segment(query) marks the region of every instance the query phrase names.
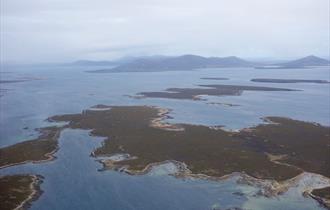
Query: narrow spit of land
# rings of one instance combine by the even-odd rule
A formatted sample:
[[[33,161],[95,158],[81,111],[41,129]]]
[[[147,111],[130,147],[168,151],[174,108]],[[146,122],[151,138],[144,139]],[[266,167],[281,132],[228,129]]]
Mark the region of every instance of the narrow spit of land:
[[[326,80],[314,80],[296,79],[279,79],[261,78],[257,78],[255,79],[251,79],[252,82],[256,82],[269,83],[307,83],[324,84],[329,84],[330,82]]]
[[[329,209],[330,209],[330,187],[324,187],[326,188],[316,189],[315,189],[310,193],[311,197],[312,197],[317,200],[320,204]]]
[[[38,138],[31,140],[24,141],[4,148],[0,148],[0,169],[3,168],[19,164],[30,162],[38,162],[50,160],[54,158],[53,154],[58,150],[58,139],[60,132],[62,128],[53,126],[55,127],[47,127],[39,129],[40,135]]]
[[[203,77],[199,79],[206,80],[229,80],[229,78],[217,77]]]

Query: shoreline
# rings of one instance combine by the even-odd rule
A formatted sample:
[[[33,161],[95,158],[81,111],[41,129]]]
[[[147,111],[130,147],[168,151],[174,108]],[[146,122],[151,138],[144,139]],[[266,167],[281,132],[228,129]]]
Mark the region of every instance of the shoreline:
[[[169,113],[173,110],[170,109],[157,107],[155,106],[151,106],[149,107],[157,109],[158,113],[156,118],[150,120],[150,127],[157,128],[169,131],[184,131],[185,129],[177,124],[173,124],[166,122],[166,119],[170,119]]]
[[[316,188],[318,189],[314,189],[310,192],[307,192],[306,195],[307,195],[318,202],[320,205],[327,209],[330,209],[330,199],[325,198],[318,196],[317,196],[313,194],[313,190],[321,189],[323,188]]]
[[[20,165],[31,163],[34,164],[40,164],[44,162],[47,162],[55,160],[58,157],[54,156],[53,155],[59,150],[59,147],[57,148],[53,151],[49,153],[47,153],[44,155],[48,158],[47,159],[39,160],[34,161],[28,160],[21,162],[0,166],[0,170],[6,168],[15,166]]]
[[[32,191],[30,195],[17,206],[14,210],[27,209],[32,205],[32,202],[36,201],[41,195],[44,192],[40,189],[40,185],[42,184],[44,177],[40,175],[28,175],[31,176],[33,181],[31,183],[29,187],[31,191]]]
[[[33,140],[27,141],[27,145],[22,146],[28,146],[32,143],[44,143],[53,145],[54,149],[49,152],[40,154],[40,160],[27,160],[15,163],[2,165],[0,169],[7,167],[28,163],[40,163],[50,161],[56,158],[54,155],[59,149],[58,139],[61,133],[65,128],[91,130],[89,135],[108,137],[118,131],[118,136],[126,134],[129,129],[135,131],[143,132],[143,135],[149,134],[146,129],[155,128],[168,131],[164,133],[166,138],[160,140],[166,140],[168,134],[173,140],[177,134],[184,135],[194,129],[210,132],[208,129],[214,130],[213,137],[217,134],[225,140],[234,140],[231,135],[237,135],[236,137],[245,142],[251,142],[250,139],[254,138],[258,139],[254,132],[260,130],[267,134],[266,130],[261,130],[271,124],[276,127],[283,126],[283,121],[291,118],[275,117],[266,117],[262,118],[266,124],[262,124],[253,127],[241,129],[237,131],[225,131],[221,133],[216,133],[217,129],[222,130],[221,126],[215,130],[209,126],[182,124],[172,124],[165,121],[171,118],[169,114],[172,110],[153,106],[115,106],[95,105],[93,110],[87,110],[82,112],[82,114],[62,115],[54,116],[47,119],[50,121],[63,121],[70,122],[66,125],[61,127],[53,127],[39,128],[40,136]],[[188,162],[192,159],[187,159],[179,161],[174,160],[175,156],[160,157],[158,162],[151,162],[157,159],[147,159],[137,164],[130,164],[129,161],[140,161],[139,158],[143,160],[145,153],[134,153],[135,147],[130,147],[132,150],[126,150],[124,142],[119,142],[118,147],[107,147],[114,150],[105,150],[101,153],[95,152],[98,148],[91,152],[91,156],[98,158],[105,158],[97,160],[103,165],[103,170],[109,169],[124,172],[131,175],[144,175],[150,172],[154,168],[166,163],[173,163],[178,171],[170,175],[179,178],[193,178],[214,181],[219,181],[234,177],[238,177],[237,183],[249,185],[257,187],[261,189],[260,195],[267,197],[274,197],[286,192],[291,188],[297,186],[303,195],[310,195],[313,199],[319,201],[310,193],[315,189],[330,186],[330,179],[323,174],[306,172],[309,168],[301,168],[289,162],[281,162],[289,155],[274,151],[274,153],[263,150],[263,153],[268,159],[267,165],[271,162],[275,165],[285,166],[297,171],[297,175],[282,180],[273,178],[274,172],[273,168],[270,168],[271,176],[259,176],[250,168],[240,168],[230,171],[219,169],[220,173],[217,174],[212,172],[212,166],[207,168],[208,161],[203,166],[207,169],[199,170],[192,169],[193,163]],[[109,127],[102,131],[104,123],[109,123],[109,116],[114,117],[117,127],[108,134]],[[300,125],[300,121],[292,120],[289,125]],[[194,134],[186,138],[180,139],[179,143],[189,139],[194,138]],[[125,118],[126,115],[131,117],[130,113],[135,114],[135,118]],[[314,123],[309,123],[309,126],[320,126],[320,124]],[[307,185],[300,185],[301,180],[306,180]],[[200,142],[200,136],[194,143],[198,146]],[[143,144],[149,143],[144,141],[145,137],[140,139]],[[131,122],[137,123],[141,123],[140,128]],[[112,158],[115,155],[120,155],[121,152],[122,157]],[[93,122],[88,116],[98,120]],[[126,131],[121,130],[122,126],[125,126]],[[151,131],[159,133],[159,130],[154,130]],[[253,147],[258,145],[251,144],[249,146]],[[190,156],[187,158],[194,158],[197,156]],[[45,151],[45,148],[41,148],[40,151]],[[157,147],[156,149],[163,149],[163,147]],[[127,129],[127,124],[132,126]],[[280,173],[285,173],[284,168]],[[158,138],[161,135],[154,135]],[[318,184],[314,180],[319,180]],[[328,129],[329,127],[319,129]],[[283,132],[279,129],[279,133]]]
[[[0,176],[0,183],[1,187],[0,196],[1,209],[6,209],[17,210],[28,209],[32,204],[35,201],[40,197],[43,192],[41,189],[41,185],[43,182],[44,178],[42,175],[34,174],[10,174],[6,175]]]
[[[145,175],[149,173],[154,169],[159,166],[170,163],[175,165],[177,171],[173,173],[169,173],[168,175],[180,179],[196,179],[219,182],[233,178],[237,177],[237,184],[249,185],[255,187],[260,188],[260,195],[265,197],[270,198],[276,197],[288,191],[292,188],[296,187],[301,188],[300,192],[302,196],[308,196],[315,200],[322,205],[328,208],[326,200],[320,197],[313,195],[312,190],[330,187],[330,178],[319,174],[303,171],[298,175],[292,178],[282,181],[277,181],[273,179],[260,179],[249,175],[243,172],[235,172],[219,177],[210,176],[203,174],[195,174],[190,170],[186,164],[175,160],[168,160],[160,162],[151,163],[141,170],[135,170],[131,169],[126,165],[120,166],[116,166],[116,162],[124,161],[123,160],[115,161],[111,159],[111,166],[109,166],[109,160],[98,160],[103,166],[102,170],[113,170],[121,172],[134,176],[138,176]],[[305,182],[313,182],[309,185],[304,186]],[[124,159],[129,161],[129,156],[128,159]]]
[[[0,149],[1,150],[5,150],[3,149],[14,147],[20,144],[29,143],[31,144],[46,141],[51,141],[56,142],[56,145],[55,145],[53,150],[46,153],[42,154],[43,158],[41,158],[38,160],[32,160],[30,159],[18,162],[6,164],[0,166],[0,170],[9,167],[25,164],[29,163],[36,164],[51,161],[56,159],[56,155],[55,157],[54,155],[60,148],[58,144],[58,139],[60,135],[62,130],[66,128],[66,126],[65,126],[57,128],[58,129],[54,131],[51,130],[52,126],[51,128],[47,127],[38,129],[36,130],[39,130],[40,134],[36,139],[23,141],[16,144],[1,148]],[[51,135],[50,138],[48,139],[49,136],[47,135]],[[50,133],[54,132],[53,135]]]

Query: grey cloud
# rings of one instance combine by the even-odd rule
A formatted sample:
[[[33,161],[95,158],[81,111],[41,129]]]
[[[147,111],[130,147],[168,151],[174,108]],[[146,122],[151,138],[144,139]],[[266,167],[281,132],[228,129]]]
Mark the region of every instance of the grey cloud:
[[[329,0],[323,0],[230,0],[166,0],[142,0],[138,1],[126,0],[117,1],[111,0],[31,0],[27,1],[15,0],[1,0],[1,61],[33,62],[48,61],[69,61],[77,59],[110,59],[128,55],[138,55],[165,54],[172,55],[188,53],[192,53],[210,56],[218,56],[235,55],[245,57],[296,57],[308,54],[316,54],[322,56],[329,56]]]

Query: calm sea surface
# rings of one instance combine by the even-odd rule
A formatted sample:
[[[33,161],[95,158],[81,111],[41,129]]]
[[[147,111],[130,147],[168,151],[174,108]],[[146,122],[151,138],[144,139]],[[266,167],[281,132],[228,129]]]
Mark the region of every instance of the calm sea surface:
[[[172,109],[170,122],[210,125],[223,125],[227,129],[237,129],[253,126],[263,122],[261,118],[267,116],[279,116],[330,125],[330,84],[295,83],[289,84],[261,83],[249,82],[254,78],[303,79],[315,79],[330,80],[330,72],[328,68],[301,69],[252,69],[248,68],[218,69],[207,69],[192,71],[183,71],[97,74],[84,72],[94,68],[78,67],[51,67],[9,67],[3,70],[11,73],[1,73],[1,80],[7,80],[27,78],[36,78],[37,80],[15,83],[0,83],[0,146],[3,147],[39,136],[35,128],[51,125],[44,119],[55,114],[77,113],[96,104],[115,105],[153,105]],[[167,175],[166,171],[159,169],[159,173],[154,173],[142,176],[132,176],[112,171],[98,171],[102,166],[94,159],[89,156],[92,150],[101,145],[102,139],[89,136],[87,131],[68,129],[62,132],[60,139],[60,150],[55,154],[58,158],[54,161],[41,164],[29,164],[7,168],[0,171],[0,175],[24,173],[41,174],[46,178],[41,186],[44,193],[33,205],[31,209],[139,209],[143,210],[170,209],[194,209],[199,210],[217,208],[241,207],[247,209],[319,209],[318,203],[309,198],[305,198],[293,189],[281,196],[273,199],[255,196],[259,189],[235,183],[235,178],[219,182],[214,182],[199,180],[182,180]],[[166,99],[136,99],[126,96],[145,91],[159,91],[173,87],[195,87],[199,84],[222,84],[264,86],[296,89],[301,91],[278,92],[246,91],[240,96],[203,97],[208,101],[201,101]],[[201,77],[225,77],[229,80],[202,80]],[[240,106],[213,105],[208,102],[235,104]]]

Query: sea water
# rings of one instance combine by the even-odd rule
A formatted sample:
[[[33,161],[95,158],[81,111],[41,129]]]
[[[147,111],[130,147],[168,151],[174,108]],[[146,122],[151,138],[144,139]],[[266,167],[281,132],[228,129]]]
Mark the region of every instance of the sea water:
[[[170,122],[210,125],[221,125],[228,129],[237,129],[253,126],[263,122],[261,118],[267,116],[278,116],[319,123],[323,125],[329,125],[330,105],[329,84],[295,83],[278,84],[274,83],[256,83],[249,80],[255,78],[304,79],[330,79],[329,68],[297,69],[254,69],[250,68],[206,69],[187,71],[122,73],[97,74],[84,72],[92,69],[87,67],[32,66],[28,67],[13,67],[6,69],[9,73],[1,73],[1,80],[8,80],[24,78],[35,78],[35,80],[16,83],[2,83],[0,88],[5,90],[1,92],[0,103],[0,147],[7,146],[39,136],[35,128],[53,125],[45,120],[50,116],[58,114],[78,113],[96,104],[115,105],[150,105],[172,109]],[[201,209],[240,207],[247,209],[304,209],[316,209],[320,208],[315,201],[300,194],[289,192],[285,195],[274,198],[267,198],[256,195],[259,189],[250,186],[238,184],[232,179],[216,182],[194,179],[182,180],[158,172],[136,177],[113,171],[99,171],[101,165],[89,154],[103,142],[101,138],[88,136],[88,131],[66,129],[60,136],[60,150],[56,153],[57,159],[46,163],[21,165],[0,170],[0,175],[30,173],[43,175],[45,179],[41,187],[44,192],[40,198],[33,204],[32,209]],[[245,91],[239,96],[203,96],[208,101],[201,101],[151,98],[135,99],[127,96],[147,91],[161,91],[172,87],[193,88],[200,84],[217,84],[262,86],[297,89],[301,91]],[[201,77],[225,77],[229,80],[202,80]],[[214,105],[207,102],[234,104],[238,106]]]

